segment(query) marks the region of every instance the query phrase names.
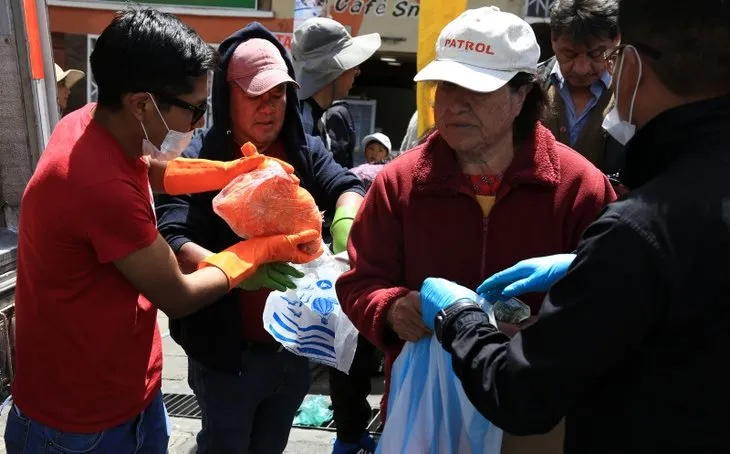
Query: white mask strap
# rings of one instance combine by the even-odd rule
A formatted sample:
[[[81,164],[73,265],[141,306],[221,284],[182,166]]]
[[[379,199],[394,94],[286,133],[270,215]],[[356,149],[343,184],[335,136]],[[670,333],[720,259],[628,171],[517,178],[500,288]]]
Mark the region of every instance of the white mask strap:
[[[170,129],[166,123],[155,101],[153,96],[148,92],[147,93],[148,95],[152,101],[153,105],[154,106],[164,125],[169,132],[170,130]]]
[[[624,61],[626,53],[626,50],[631,49],[634,53],[638,61],[639,69],[639,73],[637,81],[631,98],[628,122],[631,123],[633,116],[633,112],[639,84],[643,75],[643,64],[640,56],[636,48],[632,45],[627,45],[624,50],[621,56],[621,61],[619,67],[618,79],[616,85],[616,104],[618,107],[618,96]]]

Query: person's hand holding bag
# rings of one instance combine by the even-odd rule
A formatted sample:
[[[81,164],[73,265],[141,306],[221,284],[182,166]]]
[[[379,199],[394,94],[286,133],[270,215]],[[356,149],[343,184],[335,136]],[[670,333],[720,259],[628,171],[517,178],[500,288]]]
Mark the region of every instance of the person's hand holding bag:
[[[431,331],[427,327],[422,321],[420,296],[419,292],[411,291],[403,297],[399,298],[393,302],[386,315],[388,324],[401,340],[406,341],[415,342],[430,335]]]
[[[425,324],[429,329],[433,330],[436,316],[440,311],[444,310],[453,304],[461,300],[467,300],[476,304],[478,299],[477,294],[471,290],[446,279],[436,278],[426,278],[421,288],[421,311],[423,320]]]

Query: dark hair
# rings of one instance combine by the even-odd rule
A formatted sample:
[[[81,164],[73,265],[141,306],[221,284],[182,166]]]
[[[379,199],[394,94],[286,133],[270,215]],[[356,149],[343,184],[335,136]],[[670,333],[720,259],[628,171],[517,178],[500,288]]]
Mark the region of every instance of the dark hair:
[[[538,123],[542,118],[545,110],[546,102],[546,97],[541,85],[536,75],[524,72],[520,72],[511,79],[508,83],[509,88],[514,94],[521,86],[531,85],[530,89],[526,96],[520,113],[515,119],[513,126],[513,141],[516,143],[521,143],[532,136]]]
[[[555,37],[560,37],[564,36],[576,43],[585,44],[594,39],[615,39],[619,33],[618,19],[619,9],[617,0],[555,0],[550,9],[550,28]],[[663,8],[668,8],[667,4]]]
[[[698,0],[668,4],[661,0],[620,0],[620,25],[622,29],[622,41],[627,44],[634,44],[641,55],[643,65],[650,65],[658,78],[667,89],[678,96],[699,96],[730,94],[730,0]]]
[[[195,80],[217,66],[219,54],[210,46],[191,28],[172,15],[148,8],[131,8],[118,13],[98,38],[90,58],[91,70],[98,89],[98,102],[100,106],[118,110],[121,106],[121,96],[127,93],[147,92],[172,96],[193,92]]]

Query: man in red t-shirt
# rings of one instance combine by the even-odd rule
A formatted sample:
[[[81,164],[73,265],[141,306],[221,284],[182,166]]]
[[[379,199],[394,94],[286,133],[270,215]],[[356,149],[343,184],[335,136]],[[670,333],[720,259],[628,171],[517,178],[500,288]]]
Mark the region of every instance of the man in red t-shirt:
[[[44,452],[49,447],[55,452],[166,453],[169,434],[161,394],[162,351],[156,319],[158,307],[172,318],[188,315],[217,300],[249,275],[241,258],[252,264],[250,251],[237,245],[224,252],[203,258],[196,272],[183,276],[168,244],[157,232],[152,197],[152,186],[168,186],[170,174],[151,186],[150,178],[163,161],[177,156],[188,144],[194,128],[200,125],[207,97],[207,73],[216,66],[217,53],[192,30],[171,15],[148,9],[134,9],[119,14],[99,37],[90,61],[98,89],[98,104],[90,104],[64,118],[55,129],[23,196],[20,224],[16,297],[16,375],[12,385],[13,404],[6,427],[5,440],[8,453]],[[296,259],[289,238],[269,237],[287,244],[277,249],[267,242],[267,260],[286,261]]]

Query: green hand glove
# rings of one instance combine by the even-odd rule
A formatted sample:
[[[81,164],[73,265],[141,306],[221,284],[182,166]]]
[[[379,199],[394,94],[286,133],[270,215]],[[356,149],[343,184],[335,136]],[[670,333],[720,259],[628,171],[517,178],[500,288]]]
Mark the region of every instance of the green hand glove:
[[[334,253],[337,254],[346,250],[349,234],[355,217],[357,213],[357,208],[350,206],[342,206],[336,210],[335,215],[330,230],[333,241],[332,248]]]
[[[296,285],[292,282],[291,277],[300,278],[305,274],[285,263],[268,263],[259,266],[256,272],[248,278],[241,282],[237,287],[245,290],[252,291],[267,288],[272,290],[285,291],[288,289],[295,289]]]

